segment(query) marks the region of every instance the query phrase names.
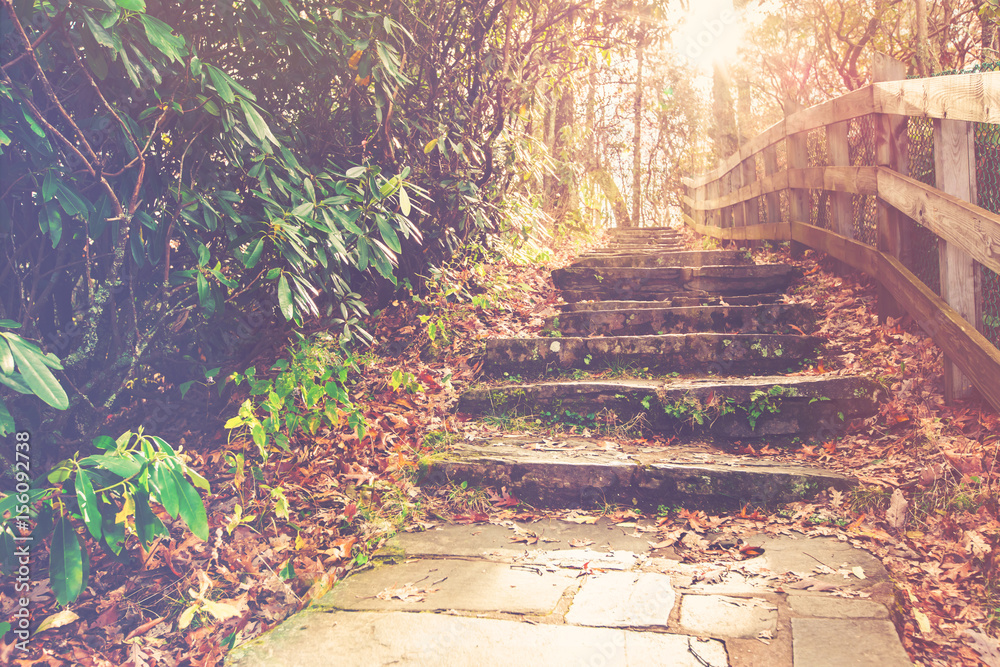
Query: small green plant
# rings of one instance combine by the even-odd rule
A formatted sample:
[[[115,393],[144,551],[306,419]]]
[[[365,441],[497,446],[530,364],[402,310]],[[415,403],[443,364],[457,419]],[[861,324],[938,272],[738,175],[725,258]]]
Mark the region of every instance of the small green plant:
[[[300,336],[299,342],[288,349],[288,358],[279,360],[270,370],[276,374],[272,377],[257,378],[256,367],[250,367],[243,374],[236,373],[231,377],[237,385],[246,382],[250,387],[251,398],[246,399],[240,407],[237,414],[226,422],[225,427],[237,433],[248,434],[256,446],[262,459],[266,462],[273,447],[288,451],[290,436],[300,430],[314,436],[322,426],[338,429],[348,425],[361,438],[367,429],[363,413],[351,403],[347,384],[351,361],[343,358],[336,341],[329,336],[310,339]]]
[[[48,474],[31,481],[24,470],[18,471],[16,492],[0,499],[0,570],[13,575],[17,561],[14,540],[28,535],[34,544],[47,540],[49,545],[49,580],[58,602],[64,605],[76,600],[87,585],[89,574],[89,550],[78,529],[83,529],[94,544],[119,558],[129,554],[124,545],[134,536],[146,549],[156,540],[170,535],[152,508],[155,502],[173,518],[181,517],[193,534],[204,540],[209,539],[206,511],[198,490],[209,491],[209,483],[186,464],[186,456],[157,436],[146,435],[141,428],[136,432],[128,431],[115,440],[107,436],[97,437],[92,444],[100,453],[80,458],[79,453],[61,462]],[[25,441],[18,433],[17,442]],[[11,518],[2,519],[8,511]]]
[[[393,372],[390,378],[390,386],[392,390],[398,392],[401,388],[405,393],[416,394],[424,391],[424,387],[416,378],[413,374],[401,370],[397,368]]]
[[[780,412],[781,406],[781,398],[792,393],[789,389],[776,384],[767,390],[754,390],[750,396],[750,403],[742,409],[746,411],[751,428],[751,430],[755,430],[758,420],[763,416],[767,414],[776,414]]]

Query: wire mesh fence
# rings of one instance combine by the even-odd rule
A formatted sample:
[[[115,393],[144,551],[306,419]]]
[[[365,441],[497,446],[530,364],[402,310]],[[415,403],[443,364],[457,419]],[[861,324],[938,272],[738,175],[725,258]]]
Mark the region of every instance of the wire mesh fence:
[[[871,166],[875,164],[875,115],[869,114],[850,119],[848,130],[848,149],[850,164],[854,166]],[[877,209],[875,195],[852,195],[852,206],[854,239],[872,246],[877,246],[876,223]]]
[[[903,259],[904,265],[937,294],[940,294],[940,267],[938,238],[933,232],[913,221],[912,225],[910,251]],[[935,186],[934,155],[934,128],[932,118],[909,117],[907,127],[909,163],[909,175],[916,180],[931,186]]]
[[[983,123],[974,123],[974,132],[977,202],[978,206],[1000,215],[1000,125]],[[977,262],[977,269],[980,274],[982,299],[981,308],[982,315],[981,324],[982,333],[996,346],[1000,348],[1000,275]],[[965,74],[979,72],[1000,71],[1000,61],[982,64],[959,71],[942,72],[938,75]]]

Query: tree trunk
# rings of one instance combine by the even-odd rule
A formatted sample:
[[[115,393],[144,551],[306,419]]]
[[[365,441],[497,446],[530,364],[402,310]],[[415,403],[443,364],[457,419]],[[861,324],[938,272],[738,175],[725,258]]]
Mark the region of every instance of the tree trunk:
[[[631,227],[639,227],[641,222],[641,123],[643,87],[644,47],[645,30],[639,32],[636,49],[637,73],[634,100],[634,116],[632,204]]]
[[[928,36],[928,17],[926,0],[915,0],[916,14],[916,30],[917,36],[916,55],[917,67],[919,76],[924,77],[930,76],[933,72],[933,67],[931,58],[930,47]]]
[[[738,139],[733,99],[730,91],[731,85],[731,79],[727,70],[722,65],[716,64],[713,68],[713,112],[715,127],[714,137],[715,145],[715,162],[720,161],[735,153],[738,148]]]

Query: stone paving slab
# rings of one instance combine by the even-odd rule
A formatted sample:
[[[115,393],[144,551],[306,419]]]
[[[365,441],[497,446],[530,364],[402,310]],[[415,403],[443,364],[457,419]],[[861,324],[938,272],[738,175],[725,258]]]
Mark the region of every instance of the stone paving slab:
[[[860,600],[813,596],[795,595],[789,597],[788,603],[792,612],[798,615],[825,618],[866,618],[889,619],[889,614],[885,606],[870,600]]]
[[[566,622],[571,624],[600,627],[667,627],[676,598],[669,576],[652,573],[620,572],[606,572],[598,574],[589,575],[575,596],[572,605],[565,618]]]
[[[901,645],[895,628],[889,620],[857,619],[825,619],[792,619],[793,659],[795,667],[908,667],[912,664]]]
[[[721,596],[684,595],[681,600],[680,615],[681,630],[701,636],[705,636],[752,639],[762,635],[768,639],[777,631],[778,613],[776,604],[757,598],[744,598]]]
[[[520,614],[549,614],[567,590],[578,585],[575,573],[563,570],[550,571],[539,568],[518,568],[509,564],[484,561],[437,559],[406,562],[390,566],[380,566],[350,577],[315,603],[314,608],[360,611],[410,611],[457,610],[475,612],[503,611]]]
[[[452,667],[470,665],[478,667],[568,667],[609,666],[720,667],[729,665],[723,642],[669,634],[571,626],[533,625],[515,621],[414,613],[326,613],[307,611],[299,613],[271,632],[231,652],[225,663],[231,667],[302,667],[408,665]]]

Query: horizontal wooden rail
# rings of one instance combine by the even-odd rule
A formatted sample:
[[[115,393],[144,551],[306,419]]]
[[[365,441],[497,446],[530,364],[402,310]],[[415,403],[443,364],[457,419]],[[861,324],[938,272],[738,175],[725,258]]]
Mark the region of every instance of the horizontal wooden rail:
[[[739,150],[721,161],[716,169],[695,177],[682,179],[683,184],[697,189],[721,178],[745,161],[792,135],[822,128],[828,125],[874,113],[884,113],[918,117],[960,120],[989,123],[1000,123],[1000,72],[979,72],[981,73],[874,83],[832,100],[795,113],[773,125],[762,133],[742,146]]]
[[[827,254],[879,281],[906,309],[913,318],[944,352],[969,378],[989,403],[1000,412],[1000,350],[903,265],[898,259],[862,243],[800,221],[733,228],[721,228],[701,225],[688,215],[684,215],[685,222],[697,232],[717,239],[741,241],[748,240],[794,241]]]
[[[698,201],[686,196],[682,199],[693,211],[709,211],[736,204],[787,188],[816,189],[864,195],[874,195],[947,241],[954,243],[977,261],[996,273],[1000,273],[1000,215],[991,212],[889,169],[876,167],[816,167],[782,171],[755,182],[723,197]]]

